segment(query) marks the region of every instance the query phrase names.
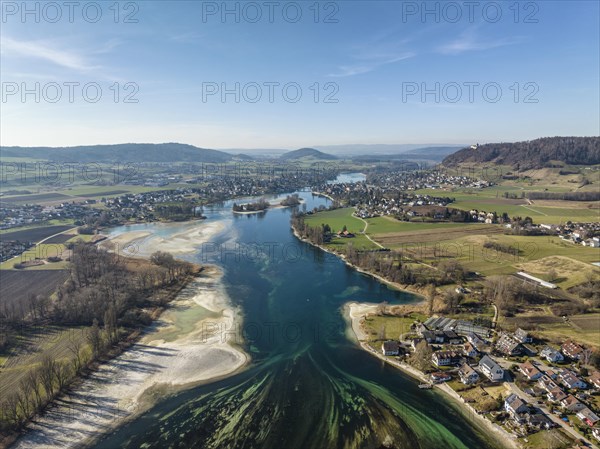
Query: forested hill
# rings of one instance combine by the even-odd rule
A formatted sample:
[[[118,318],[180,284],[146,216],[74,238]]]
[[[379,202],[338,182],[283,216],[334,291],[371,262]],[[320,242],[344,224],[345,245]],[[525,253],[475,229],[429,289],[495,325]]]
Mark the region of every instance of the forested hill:
[[[505,165],[520,165],[521,169],[550,167],[555,160],[572,165],[589,165],[600,164],[600,137],[548,137],[529,141],[510,143],[496,143],[481,145],[476,148],[470,147],[462,149],[457,152],[446,157],[443,161],[443,165],[450,166],[462,163],[493,163]]]
[[[221,151],[196,147],[191,145],[176,143],[149,144],[141,143],[128,143],[124,144],[81,146],[59,148],[55,147],[1,147],[1,156],[14,158],[25,157],[64,162],[103,162],[116,161],[139,162],[209,162],[214,163],[225,162],[233,159],[233,155]]]
[[[280,156],[280,160],[292,160],[306,158],[310,158],[326,160],[331,160],[338,159],[334,156],[312,148],[302,148],[297,150],[287,152]]]

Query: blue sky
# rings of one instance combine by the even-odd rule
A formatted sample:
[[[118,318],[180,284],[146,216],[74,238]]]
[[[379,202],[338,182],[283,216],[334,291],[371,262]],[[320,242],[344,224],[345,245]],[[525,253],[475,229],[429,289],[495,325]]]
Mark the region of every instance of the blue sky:
[[[222,16],[224,2],[197,2],[161,1],[76,3],[72,11],[62,2],[30,2],[27,7],[33,12],[24,16],[21,2],[2,2],[0,62],[2,89],[0,141],[2,145],[69,145],[132,142],[182,142],[210,148],[297,148],[303,146],[360,143],[454,143],[514,141],[553,135],[600,135],[599,1],[480,2],[470,11],[467,2],[340,1],[330,2],[226,2],[228,9],[239,10],[239,21],[234,14]],[[223,86],[234,93],[239,82],[239,103],[233,93],[221,96]],[[303,16],[293,23],[298,10]]]

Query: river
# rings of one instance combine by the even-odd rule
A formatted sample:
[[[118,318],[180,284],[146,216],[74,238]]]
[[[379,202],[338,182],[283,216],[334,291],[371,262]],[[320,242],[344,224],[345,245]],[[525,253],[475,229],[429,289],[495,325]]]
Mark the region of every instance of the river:
[[[247,369],[228,378],[193,388],[162,400],[150,410],[97,443],[97,449],[132,448],[300,448],[304,449],[345,448],[492,448],[501,447],[437,392],[418,389],[417,382],[362,350],[349,336],[342,306],[349,301],[398,304],[418,301],[411,293],[394,291],[379,282],[348,267],[336,257],[298,240],[290,230],[290,209],[271,209],[264,213],[238,216],[231,213],[231,202],[204,208],[207,220],[196,227],[219,221],[227,224],[214,240],[200,246],[196,252],[181,256],[196,262],[218,264],[224,272],[223,282],[232,301],[243,310],[244,320],[241,328],[223,330],[234,334],[253,360]],[[299,192],[308,209],[330,203],[326,198],[312,196],[310,192]],[[159,224],[115,229],[113,233],[136,229],[166,232]],[[167,228],[174,233],[189,225]]]

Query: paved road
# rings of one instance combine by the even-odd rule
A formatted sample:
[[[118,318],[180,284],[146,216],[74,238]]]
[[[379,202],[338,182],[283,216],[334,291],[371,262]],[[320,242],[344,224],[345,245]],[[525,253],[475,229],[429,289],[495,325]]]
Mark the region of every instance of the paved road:
[[[544,404],[537,404],[538,398],[529,395],[520,389],[515,383],[508,382],[506,383],[513,394],[514,393],[531,404],[536,406],[554,422],[570,435],[577,440],[582,440],[595,449],[599,449],[596,444],[586,438],[572,427],[553,414],[551,412]]]

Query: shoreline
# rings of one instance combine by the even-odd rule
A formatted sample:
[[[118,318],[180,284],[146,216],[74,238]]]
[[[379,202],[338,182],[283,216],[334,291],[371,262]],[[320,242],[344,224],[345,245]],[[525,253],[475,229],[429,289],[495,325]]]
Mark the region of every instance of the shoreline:
[[[146,411],[159,401],[175,393],[203,384],[214,382],[233,375],[245,369],[251,362],[251,357],[240,345],[240,336],[228,330],[237,328],[243,319],[241,308],[233,307],[222,282],[223,273],[217,266],[207,265],[198,276],[190,279],[177,292],[168,305],[131,345],[115,357],[98,364],[90,374],[79,379],[70,390],[58,398],[45,412],[28,423],[11,447],[21,449],[49,449],[87,447]],[[151,233],[147,231],[130,231],[118,235],[118,243],[148,242]],[[165,238],[159,237],[162,243],[171,241],[178,248],[183,233],[186,241],[197,235],[197,229],[191,229]],[[214,226],[200,235],[206,240],[221,231],[224,226]]]
[[[350,323],[349,327],[358,345],[363,350],[398,369],[403,373],[415,379],[424,383],[431,383],[431,381],[425,374],[413,367],[403,362],[391,360],[373,349],[366,343],[364,333],[361,322],[369,311],[376,309],[377,305],[353,301],[344,304],[344,315]],[[481,425],[484,429],[488,430],[499,437],[498,441],[502,441],[507,449],[521,449],[516,437],[493,423],[483,416],[478,414],[469,404],[465,403],[455,391],[445,383],[440,384],[434,384],[434,390],[441,392],[445,399],[457,406],[462,414],[477,425]]]
[[[221,221],[215,222],[207,222],[203,220],[194,220],[183,222],[162,223],[157,226],[170,227],[188,226],[189,228],[171,235],[166,238],[148,230],[125,231],[117,235],[107,235],[107,238],[100,242],[99,246],[110,251],[122,252],[125,257],[136,257],[149,258],[155,251],[165,251],[171,253],[174,257],[192,253],[203,244],[207,243],[215,236],[225,230],[227,224]]]
[[[349,323],[346,331],[351,331],[350,335],[355,339],[358,346],[363,350],[398,369],[405,374],[414,379],[426,383],[432,382],[424,373],[405,363],[391,360],[375,351],[365,342],[366,336],[362,328],[361,322],[367,314],[376,310],[379,305],[371,303],[359,303],[354,300],[344,304],[344,317]],[[460,412],[477,425],[489,431],[498,436],[498,441],[504,442],[505,449],[520,449],[521,447],[518,443],[516,437],[477,413],[471,406],[463,401],[458,394],[446,384],[434,384],[434,388],[442,394],[447,401],[456,405]],[[292,230],[295,236],[300,240],[338,257],[347,265],[360,272],[370,276],[387,285],[422,297],[421,301],[414,304],[400,305],[404,307],[410,306],[419,307],[424,306],[426,301],[417,287],[407,286],[387,280],[381,276],[367,271],[347,261],[344,256],[322,246],[311,242],[301,237],[292,225]]]
[[[325,246],[316,244],[300,236],[296,229],[292,226],[291,226],[294,236],[303,242],[318,248],[337,257],[341,260],[348,266],[361,273],[372,277],[384,284],[397,290],[407,292],[417,296],[421,299],[417,302],[408,304],[403,304],[400,306],[406,306],[421,307],[425,306],[426,300],[421,289],[413,285],[407,284],[402,284],[388,280],[380,275],[364,269],[348,261],[345,256],[325,247]]]

